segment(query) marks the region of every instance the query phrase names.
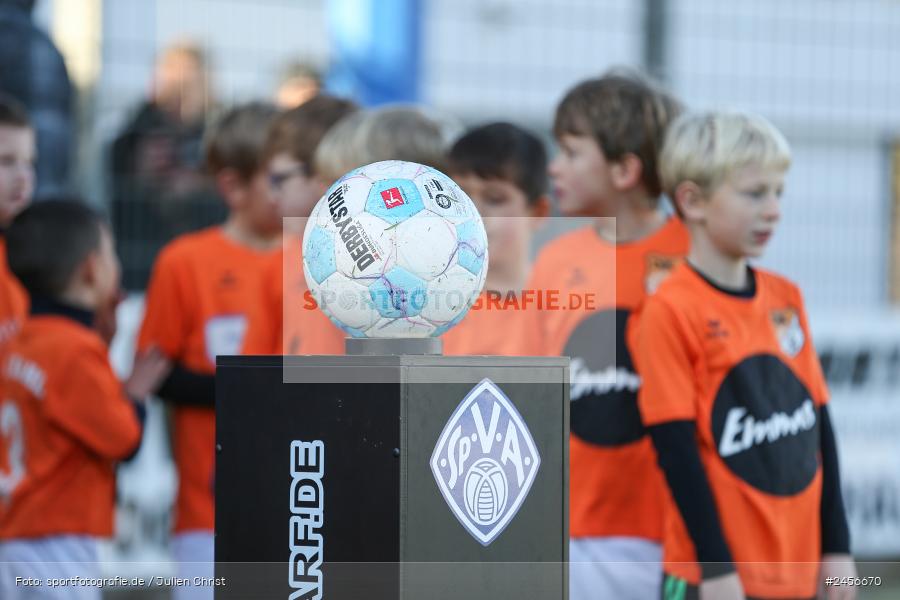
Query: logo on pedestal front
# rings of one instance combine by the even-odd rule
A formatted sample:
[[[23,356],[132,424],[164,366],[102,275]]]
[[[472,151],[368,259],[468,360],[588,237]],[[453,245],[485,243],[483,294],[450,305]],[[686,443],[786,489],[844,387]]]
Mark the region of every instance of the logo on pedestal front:
[[[431,469],[441,493],[453,513],[467,531],[484,546],[489,545],[514,518],[531,488],[540,464],[540,458],[532,436],[520,414],[507,396],[490,379],[484,379],[468,393],[456,409],[441,433],[430,460]]]

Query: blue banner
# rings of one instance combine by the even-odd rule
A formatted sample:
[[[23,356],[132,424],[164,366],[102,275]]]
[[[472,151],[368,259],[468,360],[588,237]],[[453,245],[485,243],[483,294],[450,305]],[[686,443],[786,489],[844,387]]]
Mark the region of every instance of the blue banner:
[[[332,93],[353,98],[365,106],[402,102],[416,102],[419,98],[421,0],[328,0],[327,17],[333,56],[333,61],[325,86]]]

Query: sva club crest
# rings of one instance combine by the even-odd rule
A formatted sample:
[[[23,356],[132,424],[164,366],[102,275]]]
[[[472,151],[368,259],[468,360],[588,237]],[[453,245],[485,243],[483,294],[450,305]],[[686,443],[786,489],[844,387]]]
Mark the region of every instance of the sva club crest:
[[[532,485],[540,464],[540,458],[530,432],[516,408],[498,386],[488,379],[484,379],[469,392],[456,409],[441,433],[430,460],[431,469],[441,493],[454,514],[467,531],[484,546],[489,545],[514,518]]]

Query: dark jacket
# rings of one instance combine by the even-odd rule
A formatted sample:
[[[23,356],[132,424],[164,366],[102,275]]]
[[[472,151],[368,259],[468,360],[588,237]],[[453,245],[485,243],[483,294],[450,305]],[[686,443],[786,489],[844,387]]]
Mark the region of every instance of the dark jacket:
[[[0,0],[0,90],[16,98],[26,106],[37,134],[38,156],[36,168],[36,199],[58,194],[67,188],[73,141],[73,117],[72,113],[73,91],[62,56],[48,36],[34,25],[31,16],[34,0]]]
[[[112,145],[110,155],[113,223],[123,268],[123,283],[127,290],[139,290],[145,288],[154,259],[160,248],[174,237],[224,220],[226,210],[213,185],[212,179],[204,173],[202,150],[205,123],[201,121],[191,124],[181,123],[171,118],[150,101],[141,105]]]

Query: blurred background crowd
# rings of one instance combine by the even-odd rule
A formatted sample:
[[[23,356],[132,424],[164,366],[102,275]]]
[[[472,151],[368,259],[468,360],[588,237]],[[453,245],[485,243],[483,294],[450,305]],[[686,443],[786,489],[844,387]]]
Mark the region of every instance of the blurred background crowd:
[[[38,132],[37,200],[64,191],[75,192],[108,211],[115,229],[129,301],[120,308],[120,333],[113,347],[119,369],[127,371],[149,270],[160,247],[172,237],[223,220],[224,208],[202,164],[202,141],[209,122],[226,107],[255,98],[295,107],[323,89],[368,105],[415,102],[426,105],[447,123],[448,138],[463,126],[499,119],[511,120],[541,135],[552,149],[550,129],[555,104],[573,83],[617,66],[639,68],[657,78],[692,108],[731,107],[762,113],[784,131],[794,150],[794,165],[788,177],[783,224],[762,262],[796,281],[806,293],[819,352],[834,398],[833,408],[843,462],[845,495],[856,555],[863,559],[890,561],[900,558],[900,261],[900,3],[893,0],[755,0],[748,2],[685,0],[0,0],[0,88],[27,104]],[[142,454],[120,477],[119,538],[109,548],[109,560],[132,561],[135,571],[146,572],[149,563],[167,560],[168,517],[176,484],[159,412],[151,420]]]

